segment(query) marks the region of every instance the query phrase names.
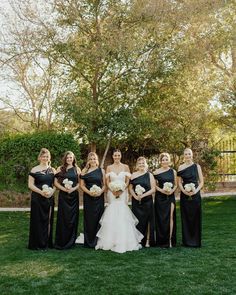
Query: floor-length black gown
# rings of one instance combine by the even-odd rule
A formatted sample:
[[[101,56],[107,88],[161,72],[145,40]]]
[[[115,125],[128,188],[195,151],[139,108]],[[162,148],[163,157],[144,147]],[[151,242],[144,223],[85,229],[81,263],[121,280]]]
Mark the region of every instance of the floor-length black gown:
[[[77,236],[79,217],[79,194],[77,189],[70,194],[61,190],[60,189],[58,200],[58,210],[56,227],[55,248],[61,250],[70,248],[74,246]],[[78,182],[78,176],[76,168],[74,167],[68,169],[63,176],[60,171],[54,176],[62,180],[67,178],[68,180],[73,181],[72,187],[77,186]]]
[[[28,248],[34,250],[40,250],[40,249],[44,250],[48,248],[53,248],[52,233],[53,227],[54,205],[54,197],[52,196],[49,198],[44,197],[36,192],[32,191],[31,196],[30,228]],[[54,183],[54,174],[52,168],[48,168],[47,170],[39,171],[35,173],[30,172],[29,174],[35,179],[34,185],[41,190],[44,184],[48,185],[49,187],[53,187]]]
[[[157,246],[162,247],[170,247],[170,238],[172,246],[176,246],[176,208],[175,197],[174,193],[170,195],[163,194],[159,191],[156,191],[155,198],[155,210],[156,232],[156,242]],[[155,178],[158,182],[158,187],[163,188],[165,182],[169,182],[173,184],[174,188],[174,182],[175,178],[174,174],[174,170],[170,168],[170,169],[164,172],[154,175]],[[173,228],[171,238],[170,235],[170,226],[171,208],[171,204],[174,204],[173,221]]]
[[[196,194],[191,197],[187,196],[181,190],[180,201],[181,220],[182,228],[182,240],[183,246],[192,247],[201,247],[201,198],[200,191]],[[198,178],[199,180],[197,166],[196,164],[192,164],[192,165],[178,172],[177,175],[182,178],[183,182],[183,186],[189,183],[194,183],[196,188],[198,187]]]
[[[144,237],[142,240],[142,246],[146,245],[148,230],[148,226],[149,228],[149,242],[150,246],[154,246],[155,244],[154,227],[154,210],[152,194],[141,199],[141,202],[132,197],[132,211],[138,220],[139,222],[136,227],[142,233]],[[137,185],[141,185],[145,190],[145,192],[149,191],[151,189],[150,176],[149,172],[146,172],[146,173],[133,179],[130,181],[133,186],[134,193]]]
[[[97,239],[96,235],[100,227],[99,222],[103,214],[104,210],[104,193],[100,196],[96,197],[91,196],[84,192],[84,198],[83,196],[84,206],[84,246],[87,247],[95,248],[97,243]],[[79,177],[84,180],[86,188],[89,190],[94,185],[98,185],[101,189],[103,186],[103,174],[101,168],[98,168]]]

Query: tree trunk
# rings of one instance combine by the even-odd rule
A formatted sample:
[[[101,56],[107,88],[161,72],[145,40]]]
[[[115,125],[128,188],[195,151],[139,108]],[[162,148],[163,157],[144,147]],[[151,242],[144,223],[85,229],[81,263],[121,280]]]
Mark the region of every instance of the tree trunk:
[[[104,165],[107,154],[110,147],[112,137],[110,134],[110,136],[107,143],[106,148],[104,152],[102,160],[100,166],[102,168],[104,168]]]
[[[95,152],[96,154],[96,143],[92,142],[90,145],[90,150],[91,152]]]

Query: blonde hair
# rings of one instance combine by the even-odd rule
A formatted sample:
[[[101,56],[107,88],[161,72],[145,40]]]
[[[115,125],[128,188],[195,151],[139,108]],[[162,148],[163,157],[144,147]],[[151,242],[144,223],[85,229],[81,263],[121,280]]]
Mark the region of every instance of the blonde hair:
[[[190,151],[191,153],[192,159],[193,157],[193,152],[191,148],[185,148],[184,150],[184,154],[186,151]]]
[[[167,157],[170,163],[171,160],[170,155],[171,154],[164,152],[160,154],[159,159],[159,163],[161,163],[164,157]]]
[[[48,162],[50,163],[48,163],[50,167],[51,161],[51,154],[49,150],[45,148],[41,148],[40,152],[38,156],[38,161],[40,161],[41,156],[45,155],[46,154],[50,155],[49,156],[49,161]]]
[[[88,171],[90,167],[90,163],[89,163],[92,157],[95,157],[96,158],[96,162],[97,166],[99,166],[99,162],[98,155],[94,152],[90,152],[87,157],[87,162],[85,168],[86,173]]]
[[[188,150],[191,151],[192,156],[193,154],[193,152],[191,148],[188,147],[184,149],[184,152]]]
[[[137,159],[136,164],[136,171],[138,168],[138,162],[142,160],[143,162],[144,160],[146,170],[148,170],[148,166],[146,158],[142,156],[141,156]]]

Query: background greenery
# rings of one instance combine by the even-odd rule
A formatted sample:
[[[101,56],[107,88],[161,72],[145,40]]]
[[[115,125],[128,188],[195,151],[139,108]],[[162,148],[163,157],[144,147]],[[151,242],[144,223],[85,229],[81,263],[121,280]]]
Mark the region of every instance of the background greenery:
[[[64,153],[68,150],[72,150],[75,154],[80,164],[80,149],[78,144],[71,133],[61,133],[54,131],[43,131],[30,134],[19,134],[0,138],[0,173],[1,183],[0,188],[2,189],[16,191],[27,191],[27,182],[28,174],[32,167],[38,164],[38,155],[42,147],[49,149],[51,153],[53,167],[57,168],[60,164]]]
[[[197,249],[181,248],[181,232],[179,220],[179,207],[177,211],[178,229],[178,247],[169,250],[154,248],[120,254],[102,250],[96,251],[77,246],[73,249],[65,251],[50,250],[45,252],[37,251],[31,251],[26,248],[28,236],[29,218],[29,213],[15,212],[0,212],[0,257],[1,273],[0,282],[2,295],[17,294],[52,294],[69,294],[126,295],[158,295],[209,294],[232,295],[236,293],[235,277],[236,273],[235,254],[235,213],[236,197],[218,197],[203,200],[203,248]],[[82,229],[82,211],[80,217],[80,226]]]
[[[232,138],[236,128],[236,95],[236,38],[235,1],[207,0],[174,1],[158,0],[126,0],[42,0],[14,1],[6,0],[8,9],[0,11],[0,19],[3,25],[0,31],[0,77],[4,86],[0,98],[0,135],[26,134],[25,139],[30,137],[32,133],[40,131],[69,132],[81,143],[81,158],[85,159],[89,150],[98,152],[102,165],[109,158],[111,149],[119,147],[124,153],[124,160],[132,166],[135,159],[139,156],[155,157],[164,150],[174,155],[174,168],[181,162],[180,156],[186,146],[193,148],[196,160],[202,165],[207,185],[213,189],[218,177],[217,158],[219,154],[216,147],[218,143],[226,138]],[[20,190],[19,181],[25,186],[25,175],[29,165],[17,155],[14,159],[4,155],[2,161],[9,161],[8,173],[4,172],[5,167],[0,168],[0,175],[9,187]],[[21,149],[13,140],[8,149],[4,140],[1,152],[11,154]],[[224,174],[229,174],[231,168],[223,169]],[[61,150],[68,149],[62,140]],[[55,156],[55,166],[58,162],[59,151]],[[227,167],[228,157],[223,161]],[[52,153],[57,152],[52,145]],[[22,139],[22,148],[26,144]],[[69,148],[76,150],[72,144]]]

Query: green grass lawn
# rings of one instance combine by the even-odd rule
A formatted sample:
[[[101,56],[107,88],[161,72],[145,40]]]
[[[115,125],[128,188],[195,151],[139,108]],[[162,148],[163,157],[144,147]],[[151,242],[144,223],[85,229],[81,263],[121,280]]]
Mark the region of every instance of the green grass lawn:
[[[236,197],[231,197],[206,198],[203,203],[203,247],[199,249],[191,249],[181,247],[179,219],[179,207],[177,212],[178,224],[178,247],[171,249],[165,249],[153,248],[119,254],[108,251],[96,251],[77,246],[70,250],[64,251],[50,250],[46,252],[31,251],[26,248],[28,237],[29,213],[0,212],[0,294],[51,294],[93,294],[97,295],[104,294],[166,294],[236,294]]]

